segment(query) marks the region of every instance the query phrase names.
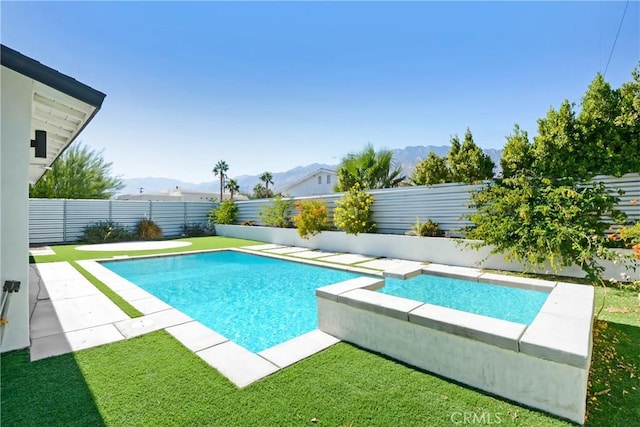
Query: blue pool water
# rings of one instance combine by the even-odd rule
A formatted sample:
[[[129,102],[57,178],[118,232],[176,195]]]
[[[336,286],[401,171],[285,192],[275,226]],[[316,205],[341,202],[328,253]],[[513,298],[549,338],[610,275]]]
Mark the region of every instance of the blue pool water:
[[[388,294],[455,309],[528,325],[534,320],[549,294],[544,292],[474,282],[424,274],[408,280],[390,279],[385,279],[385,286],[378,291]]]
[[[230,251],[108,262],[102,262],[104,266],[196,320],[253,352],[258,352],[313,330],[317,328],[317,306],[315,294],[316,288],[357,277],[358,275],[342,271]]]

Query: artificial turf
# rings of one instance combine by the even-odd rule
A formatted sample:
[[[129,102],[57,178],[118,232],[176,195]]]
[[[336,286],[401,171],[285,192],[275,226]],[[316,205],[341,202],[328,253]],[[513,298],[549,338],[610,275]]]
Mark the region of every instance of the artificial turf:
[[[466,414],[505,425],[560,426],[571,424],[539,412],[527,409],[428,374],[345,343],[341,343],[243,389],[238,389],[163,330],[126,341],[30,363],[27,351],[13,352],[2,356],[2,426],[58,425],[101,425],[144,426],[155,425],[278,426],[301,425],[350,426],[430,426],[453,425]]]
[[[1,356],[0,417],[3,426],[78,425],[174,425],[267,426],[298,425],[353,426],[435,426],[458,425],[465,423],[531,426],[559,426],[572,424],[546,414],[528,409],[424,372],[343,342],[243,389],[238,389],[163,330],[140,337],[30,363],[28,350],[6,353]],[[594,325],[594,345],[589,385],[587,426],[636,426],[640,417],[640,350],[640,314],[636,290],[619,287],[608,289],[604,307]],[[195,239],[191,247],[139,253],[159,253],[240,246],[254,242],[216,237]],[[123,253],[85,253],[75,250],[75,246],[56,246],[56,256],[38,257],[37,261],[67,261],[119,255]],[[596,289],[597,310],[603,297],[603,289]]]
[[[57,245],[52,247],[56,255],[37,255],[32,258],[37,263],[64,261],[72,261],[90,259],[110,258],[115,256],[130,255],[149,255],[195,251],[217,249],[259,244],[263,244],[263,242],[217,236],[203,237],[174,239],[175,241],[184,242],[190,242],[191,245],[182,247],[157,250],[131,251],[132,250],[114,251],[80,251],[75,249],[82,244]]]

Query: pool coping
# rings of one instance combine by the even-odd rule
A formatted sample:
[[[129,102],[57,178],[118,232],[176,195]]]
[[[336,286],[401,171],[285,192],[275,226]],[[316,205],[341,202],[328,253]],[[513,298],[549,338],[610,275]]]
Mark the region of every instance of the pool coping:
[[[422,268],[422,273],[490,284],[545,292],[549,294],[533,321],[528,325],[508,321],[373,291],[365,286],[354,286],[343,283],[316,289],[316,297],[347,304],[352,307],[426,327],[547,360],[588,370],[591,358],[593,313],[595,301],[595,291],[592,286],[488,273],[475,269],[431,264]]]

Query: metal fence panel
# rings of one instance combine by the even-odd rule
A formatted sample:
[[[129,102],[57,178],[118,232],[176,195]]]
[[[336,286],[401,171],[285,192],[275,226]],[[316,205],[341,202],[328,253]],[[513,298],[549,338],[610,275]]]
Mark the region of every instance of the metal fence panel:
[[[179,236],[182,232],[182,226],[184,223],[184,202],[170,202],[159,204],[161,203],[154,202],[151,206],[151,213],[152,211],[151,219],[162,229],[164,236]]]
[[[131,228],[142,218],[151,217],[163,230],[166,237],[180,236],[183,224],[207,223],[207,214],[217,204],[209,202],[135,201],[113,200],[86,200],[30,199],[29,209],[30,221],[30,243],[57,243],[78,241],[86,225],[103,220],[112,220]],[[421,222],[430,219],[439,224],[441,230],[452,236],[459,236],[462,228],[470,223],[462,215],[472,213],[470,205],[470,192],[479,189],[482,185],[440,184],[431,186],[417,186],[375,190],[368,191],[374,196],[373,215],[379,233],[404,234],[419,218]],[[618,208],[627,213],[629,221],[640,221],[640,173],[631,173],[621,177],[597,176],[593,181],[605,183],[611,192],[624,191]],[[259,209],[272,203],[272,199],[237,201],[238,211],[237,224],[249,221],[256,225],[265,225],[260,221]],[[329,210],[329,217],[332,223],[335,203],[344,193],[334,193],[329,195],[297,198],[290,200],[321,199],[326,200]]]
[[[30,243],[39,243],[60,242],[64,242],[64,201],[56,199],[30,199],[29,204],[29,239]]]
[[[207,202],[189,202],[185,203],[185,207],[184,222],[190,225],[194,224],[198,224],[205,225],[208,220],[208,215],[210,211],[213,207],[217,206],[217,203]]]
[[[110,204],[110,200],[64,200],[65,208],[65,227],[64,231],[65,235],[65,242],[73,242],[81,239],[85,227],[89,224],[101,221],[106,221],[110,219],[109,208]]]
[[[640,174],[636,173],[632,173],[630,174],[626,174],[619,178],[608,176],[596,176],[593,181],[598,182],[602,182],[606,185],[610,192],[615,193],[619,189],[625,193],[620,196],[620,202],[617,207],[628,215],[628,221],[633,222],[640,221]]]
[[[111,220],[132,229],[138,221],[144,218],[152,218],[160,227],[166,237],[180,236],[182,232],[182,226],[185,222],[206,224],[208,211],[215,205],[210,202],[137,201],[111,200],[40,199],[29,199],[29,210],[30,244],[57,243],[74,242],[81,239],[84,228],[88,225],[101,221]]]
[[[373,220],[377,225],[377,233],[403,234],[411,228],[418,218],[422,221],[430,219],[438,223],[441,229],[452,235],[456,235],[458,230],[467,225],[468,221],[462,218],[462,214],[469,212],[470,191],[479,188],[480,185],[442,184],[431,186],[418,186],[371,190],[367,192],[374,197],[373,214]],[[237,201],[238,209],[238,223],[249,221],[256,225],[264,225],[260,219],[259,212],[261,208],[272,203],[272,199],[262,199],[258,200]],[[330,221],[333,224],[333,214],[336,206],[335,201],[341,198],[344,193],[335,193],[329,195],[293,198],[290,200],[298,200],[321,199],[327,202]]]
[[[442,231],[451,236],[461,236],[463,228],[471,224],[463,215],[474,213],[474,209],[470,207],[470,192],[480,190],[483,184],[470,185],[449,183],[430,186],[417,186],[372,190],[367,191],[374,196],[373,217],[378,233],[403,234],[410,230],[417,219],[423,222],[429,219],[437,223]],[[607,176],[598,176],[592,179],[596,182],[604,182],[612,193],[620,189],[624,191],[618,208],[626,212],[630,221],[640,221],[640,174],[632,173],[619,178]],[[263,199],[259,200],[237,201],[238,209],[238,223],[249,221],[256,225],[265,225],[260,221],[259,211],[262,207],[272,203],[272,199]],[[313,199],[323,199],[328,203],[329,217],[332,223],[336,200],[344,193],[334,193],[329,195],[293,198],[292,200]],[[639,201],[636,205],[632,200]]]

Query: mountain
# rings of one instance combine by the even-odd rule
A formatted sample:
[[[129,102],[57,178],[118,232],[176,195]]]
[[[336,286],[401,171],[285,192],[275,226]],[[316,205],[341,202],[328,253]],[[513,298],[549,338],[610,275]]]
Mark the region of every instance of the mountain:
[[[134,194],[139,193],[141,187],[146,192],[166,191],[178,187],[187,190],[219,192],[219,180],[210,181],[197,184],[168,178],[148,178],[123,179],[124,188],[117,194]],[[449,150],[450,146],[409,146],[402,149],[393,149],[393,159],[396,165],[401,166],[405,175],[410,175],[415,165],[431,151],[440,156],[445,156]],[[276,192],[315,172],[318,168],[336,169],[339,165],[333,165],[314,163],[306,166],[299,166],[284,172],[273,173],[274,188]],[[259,182],[258,175],[241,175],[235,177],[242,192],[251,193],[255,185]],[[495,173],[500,171],[499,161],[503,150],[493,149],[482,149],[485,153],[489,155],[496,165]]]
[[[139,193],[141,188],[146,192],[158,192],[165,191],[179,187],[185,190],[189,190],[218,193],[219,189],[220,181],[216,180],[199,184],[166,178],[145,177],[147,178],[141,178],[123,179],[124,188],[117,193],[120,194],[134,194]],[[285,172],[272,173],[274,184],[273,188],[276,192],[280,189],[294,183],[321,168],[335,169],[338,165],[331,165],[316,163],[305,166],[299,166]],[[233,177],[237,180],[240,187],[240,191],[246,193],[251,193],[255,185],[259,182],[259,175],[241,175]]]

